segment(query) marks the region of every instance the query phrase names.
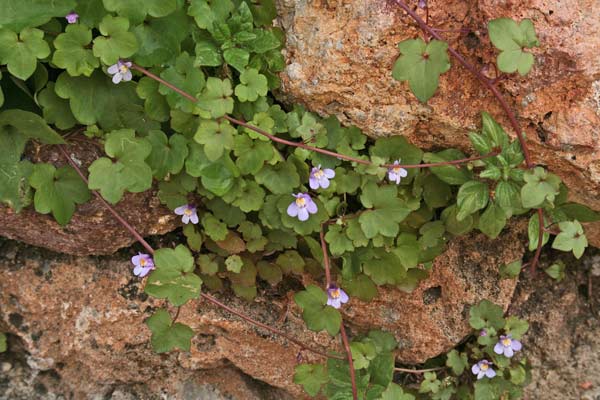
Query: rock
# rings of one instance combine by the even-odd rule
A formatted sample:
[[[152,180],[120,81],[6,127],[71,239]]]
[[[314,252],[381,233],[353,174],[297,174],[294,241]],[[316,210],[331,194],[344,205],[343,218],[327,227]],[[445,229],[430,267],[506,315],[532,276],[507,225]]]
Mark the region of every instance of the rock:
[[[406,83],[394,81],[390,73],[398,55],[397,42],[420,35],[414,22],[391,0],[358,0],[336,1],[278,0],[279,24],[285,31],[287,67],[282,74],[282,100],[292,103],[300,103],[323,115],[335,114],[343,123],[357,125],[372,137],[402,135],[420,147],[431,149],[456,147],[473,154],[467,133],[480,127],[480,111],[488,111],[512,134],[509,123],[494,97],[454,60],[452,69],[441,77],[438,93],[426,104],[421,104],[410,92]],[[597,50],[600,46],[599,21],[600,5],[597,1],[582,2],[575,0],[553,2],[534,0],[526,2],[487,0],[429,0],[431,25],[444,29],[472,28],[475,32],[462,36],[458,33],[442,33],[451,45],[479,68],[495,62],[497,52],[491,47],[485,26],[489,20],[500,17],[532,18],[542,46],[534,50],[536,64],[528,77],[513,76],[499,84],[526,134],[536,162],[545,165],[564,180],[577,200],[600,211],[600,69]]]
[[[51,215],[38,214],[31,206],[17,214],[7,206],[0,205],[0,235],[59,252],[78,255],[101,254],[111,254],[121,248],[130,246],[135,240],[119,223],[97,198],[93,196],[90,201],[78,207],[71,221],[67,226],[61,227]],[[164,234],[173,230],[178,226],[177,217],[165,207],[161,205],[155,190],[135,194],[127,193],[122,200],[115,206],[116,210],[144,236]],[[85,174],[88,165],[104,154],[95,141],[74,141],[68,148],[69,154],[82,165]],[[48,162],[58,166],[67,164],[55,146],[38,146],[27,149],[26,156],[35,162]]]
[[[527,277],[521,280],[510,309],[510,313],[529,320],[530,329],[523,339],[524,353],[532,365],[532,382],[526,390],[530,399],[558,400],[569,399],[596,400],[600,394],[600,359],[598,355],[600,351],[600,276],[594,275],[593,268],[600,270],[600,253],[594,249],[588,251],[580,261],[563,254],[551,253],[551,257],[543,258],[541,268],[546,268],[559,258],[567,264],[566,278],[560,282],[555,282],[542,272],[534,278]]]
[[[143,321],[165,302],[148,298],[143,292],[143,282],[132,276],[129,259],[134,252],[130,249],[107,257],[77,257],[61,255],[5,240],[0,250],[0,331],[7,331],[17,339],[28,354],[27,364],[36,371],[54,371],[61,376],[61,384],[78,396],[88,393],[102,393],[118,384],[138,385],[143,383],[153,390],[163,389],[168,393],[177,393],[188,378],[209,370],[217,376],[224,367],[231,366],[245,374],[298,398],[302,392],[291,380],[297,361],[298,348],[283,339],[249,325],[203,301],[192,302],[181,309],[178,320],[191,326],[196,332],[190,353],[179,352],[157,355],[149,348],[150,333]],[[397,356],[402,363],[419,363],[455,346],[469,331],[466,321],[469,305],[487,297],[506,308],[515,286],[515,281],[500,281],[496,269],[499,264],[521,258],[523,250],[522,228],[511,227],[500,239],[490,241],[478,233],[452,242],[448,251],[436,260],[431,278],[425,280],[411,295],[386,287],[374,302],[366,304],[354,299],[345,308],[350,336],[380,328],[391,331],[402,344]],[[290,279],[275,289],[261,290],[258,298],[250,304],[227,293],[218,296],[227,304],[243,311],[255,319],[277,327],[302,341],[322,350],[341,350],[340,343],[323,332],[318,334],[306,330],[298,308],[290,300],[286,287],[299,287]],[[302,357],[305,362],[321,362],[320,357],[303,350]]]

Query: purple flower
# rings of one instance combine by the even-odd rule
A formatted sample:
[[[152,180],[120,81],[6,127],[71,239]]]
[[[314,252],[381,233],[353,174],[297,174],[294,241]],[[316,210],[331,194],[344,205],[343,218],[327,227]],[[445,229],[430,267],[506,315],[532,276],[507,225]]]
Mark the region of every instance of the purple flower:
[[[195,206],[188,204],[178,207],[174,210],[175,214],[182,216],[182,222],[187,225],[190,221],[194,224],[198,224],[199,220]]]
[[[287,210],[287,214],[291,217],[295,217],[297,216],[300,221],[305,221],[309,218],[309,214],[315,214],[318,210],[317,206],[311,198],[309,194],[303,193],[293,194],[296,200],[290,204]]]
[[[393,181],[397,183],[395,184],[400,184],[401,178],[405,178],[408,174],[407,170],[398,166],[400,164],[400,160],[393,161],[395,166],[388,169],[388,177],[390,181]]]
[[[341,305],[348,302],[349,296],[341,289],[334,285],[331,285],[327,290],[328,299],[326,304],[335,308],[338,309],[342,306]]]
[[[479,336],[483,337],[487,336],[487,331],[486,329],[482,329],[479,334]]]
[[[333,179],[335,176],[335,172],[331,169],[321,169],[321,164],[317,167],[313,167],[311,171],[309,179],[309,183],[310,187],[314,190],[318,189],[320,187],[324,189],[328,188],[330,184],[329,179]]]
[[[427,0],[419,0],[418,5],[419,8],[423,9],[427,8]]]
[[[135,267],[133,271],[134,275],[141,277],[145,277],[150,271],[155,269],[155,266],[153,260],[150,255],[141,253],[137,253],[139,254],[131,258],[131,262]]]
[[[484,376],[491,379],[496,376],[496,372],[491,368],[492,363],[484,359],[473,365],[471,369],[473,374],[476,375],[478,380],[482,379]]]
[[[130,70],[132,66],[132,62],[125,62],[120,59],[117,63],[111,66],[107,70],[109,74],[113,75],[112,81],[115,85],[123,81],[130,81],[132,78],[132,74]]]
[[[79,16],[77,13],[73,12],[71,12],[65,16],[66,19],[69,24],[74,24],[78,22]]]
[[[513,339],[510,334],[508,335],[501,335],[499,341],[494,348],[494,352],[500,355],[502,354],[506,357],[511,358],[514,354],[514,352],[522,350],[522,345],[520,341]]]

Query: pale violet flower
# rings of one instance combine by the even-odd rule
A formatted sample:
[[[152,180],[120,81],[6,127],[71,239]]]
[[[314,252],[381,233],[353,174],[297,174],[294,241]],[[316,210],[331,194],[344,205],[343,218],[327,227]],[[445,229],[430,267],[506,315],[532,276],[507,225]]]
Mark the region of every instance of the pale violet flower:
[[[119,60],[117,63],[111,66],[107,70],[109,74],[113,75],[112,81],[115,85],[123,81],[129,81],[132,79],[132,75],[131,70],[132,64],[131,62]]]
[[[496,372],[491,368],[492,363],[484,359],[473,365],[471,369],[473,374],[476,375],[478,380],[482,379],[483,377],[492,378],[496,376]]]
[[[193,224],[197,224],[199,221],[196,208],[193,205],[187,204],[178,207],[174,210],[175,214],[182,216],[182,222],[187,225],[190,221]]]
[[[134,275],[141,277],[145,277],[151,270],[155,269],[155,266],[153,260],[150,255],[141,253],[137,253],[139,254],[131,258],[131,262],[135,267],[133,271]]]
[[[513,353],[519,351],[523,348],[521,342],[512,338],[510,334],[508,335],[501,335],[499,342],[495,346],[493,351],[497,354],[503,354],[505,357],[510,358],[515,354]]]
[[[320,187],[324,189],[328,188],[330,184],[329,179],[333,179],[335,176],[335,172],[331,169],[321,169],[321,164],[317,167],[313,167],[310,173],[309,181],[309,185],[314,191]]]
[[[290,204],[287,210],[287,214],[291,217],[297,217],[301,221],[305,221],[309,218],[309,214],[314,214],[318,212],[317,206],[312,199],[309,194],[304,193],[292,194],[296,198],[295,201]]]
[[[69,24],[74,24],[78,22],[79,16],[77,13],[73,12],[71,12],[65,16],[65,18]]]
[[[340,288],[332,284],[327,290],[327,297],[328,295],[327,305],[331,306],[337,309],[341,308],[341,305],[349,301],[349,296]]]
[[[408,171],[405,169],[400,167],[400,160],[396,160],[395,162],[394,160],[394,167],[389,168],[388,171],[388,176],[389,180],[395,182],[396,184],[400,184],[401,178],[405,178],[408,174]]]

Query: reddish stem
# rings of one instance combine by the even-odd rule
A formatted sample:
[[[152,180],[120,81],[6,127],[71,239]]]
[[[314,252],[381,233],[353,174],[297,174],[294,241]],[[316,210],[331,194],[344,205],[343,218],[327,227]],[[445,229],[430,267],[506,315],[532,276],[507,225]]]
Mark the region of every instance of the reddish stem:
[[[355,375],[355,371],[353,366],[353,362],[352,355],[349,343],[344,325],[342,320],[340,327],[340,332],[344,346],[347,355],[349,366],[352,389],[353,399],[358,400],[358,394]]]
[[[135,229],[134,227],[129,224],[126,220],[122,218],[114,208],[97,192],[97,191],[93,190],[91,191],[115,218],[132,234],[135,238],[150,254],[154,254],[154,250]],[[88,180],[79,167],[71,158],[67,152],[62,145],[58,145],[59,150],[85,183],[89,186]]]
[[[344,359],[343,357],[335,355],[331,355],[316,349],[314,349],[303,343],[289,336],[283,332],[275,328],[271,327],[253,319],[238,311],[222,303],[212,296],[201,292],[200,296],[220,307],[238,316],[248,322],[254,325],[270,331],[278,335],[283,337],[302,348],[327,358]],[[96,190],[90,190],[111,213],[146,249],[151,254],[155,254],[154,250],[141,236],[132,225],[131,225],[107,202],[103,198]],[[88,180],[79,167],[70,157],[64,148],[60,145],[57,146],[63,155],[85,183],[88,184]],[[180,308],[179,307],[173,322],[178,318]]]
[[[326,288],[329,289],[331,284],[330,264],[329,259],[328,253],[327,246],[324,235],[323,224],[321,225],[320,236],[321,246],[323,254],[323,261],[325,270],[326,278]]]
[[[245,127],[270,139],[271,141],[290,146],[296,147],[352,162],[365,165],[374,165],[370,161],[311,146],[306,144],[292,141],[280,138],[244,121],[225,115],[223,118],[237,125]],[[456,165],[468,162],[495,156],[499,154],[498,152],[492,152],[485,155],[462,159],[436,163],[403,165],[385,164],[381,167],[388,168],[398,167],[406,169],[411,169],[452,165]],[[138,65],[132,64],[131,68],[139,71],[151,78],[173,90],[192,102],[196,103],[198,100],[197,98]]]
[[[483,85],[489,89],[498,101],[506,114],[515,133],[520,143],[524,155],[527,168],[531,169],[535,166],[522,131],[514,113],[500,92],[494,80],[488,78],[479,71],[452,47],[448,45],[448,50],[452,56],[479,80]],[[396,4],[402,8],[419,26],[422,30],[438,40],[445,41],[441,36],[424,21],[402,0],[395,0]],[[543,209],[537,209],[540,226],[538,246],[534,257],[531,264],[531,271],[534,273],[541,252],[543,229]]]

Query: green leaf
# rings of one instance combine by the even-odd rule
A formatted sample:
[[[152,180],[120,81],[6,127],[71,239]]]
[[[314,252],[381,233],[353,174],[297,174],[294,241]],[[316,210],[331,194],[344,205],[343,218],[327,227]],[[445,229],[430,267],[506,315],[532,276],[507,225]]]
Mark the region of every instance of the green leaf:
[[[32,76],[37,66],[37,60],[42,59],[50,55],[50,49],[44,38],[44,32],[38,29],[26,28],[18,35],[12,31],[7,29],[0,29],[0,64],[7,64],[8,71],[13,75],[23,80],[25,80]]]
[[[451,185],[461,185],[473,179],[473,173],[464,166],[447,165],[449,166],[445,166],[431,167],[429,170],[441,180]],[[463,153],[454,149],[449,149],[436,153],[424,153],[423,160],[428,163],[437,163],[467,158]]]
[[[194,260],[189,250],[184,245],[179,245],[174,249],[160,249],[155,252],[154,259],[156,269],[150,274],[144,291],[149,295],[161,299],[167,298],[174,306],[180,306],[192,299],[199,297],[202,280],[197,275],[193,273],[194,267]]]
[[[370,361],[368,370],[371,376],[370,380],[372,384],[379,385],[386,387],[389,385],[392,380],[394,373],[394,357],[393,353],[389,352],[387,353],[379,354]]]
[[[141,23],[145,18],[147,14],[153,17],[163,17],[175,11],[177,4],[177,0],[103,0],[104,6],[108,11],[115,12],[121,16],[129,19],[133,23]]]
[[[511,335],[514,339],[519,340],[523,337],[523,335],[527,332],[529,328],[529,324],[526,320],[520,319],[514,316],[510,316],[512,317],[507,318],[505,328],[506,333]]]
[[[287,194],[292,193],[294,189],[300,185],[300,177],[294,164],[291,159],[285,162],[280,162],[273,166],[269,165],[265,165],[255,176],[256,182],[266,187],[270,191],[275,194]]]
[[[312,397],[316,396],[320,391],[322,385],[328,382],[328,376],[324,366],[320,364],[301,364],[296,366],[293,381],[297,384],[302,385],[304,390]]]
[[[452,369],[454,375],[459,376],[463,373],[468,366],[468,361],[466,353],[460,353],[456,350],[452,349],[447,355],[446,365]]]
[[[351,252],[354,248],[352,241],[348,238],[346,234],[339,225],[330,225],[327,232],[325,236],[326,241],[329,243],[329,250],[333,256],[339,256],[346,252]]]
[[[71,111],[68,101],[60,98],[56,94],[54,89],[55,87],[55,82],[49,82],[46,88],[39,92],[37,98],[39,104],[43,111],[44,118],[48,123],[53,124],[60,129],[65,130],[71,128],[76,125],[77,122]]]
[[[136,37],[133,33],[129,32],[129,20],[126,18],[107,15],[102,20],[99,26],[99,30],[103,36],[96,37],[93,42],[93,53],[95,57],[99,57],[104,64],[111,65],[116,63],[119,59],[131,57],[138,49],[138,42]]]
[[[0,0],[0,10],[3,10],[0,14],[0,28],[6,28],[15,31],[20,31],[28,27],[34,27],[42,25],[49,21],[53,17],[63,17],[74,9],[76,2],[73,0],[55,0],[51,1],[45,0]]]
[[[506,224],[507,220],[505,212],[502,208],[497,205],[495,201],[490,201],[488,206],[481,216],[479,220],[478,228],[489,237],[493,239],[497,238],[500,233]]]
[[[529,250],[532,251],[536,250],[538,246],[540,229],[539,224],[539,217],[537,213],[531,216],[528,225]],[[548,232],[544,230],[543,232],[542,245],[543,247],[549,240],[550,236]],[[544,218],[544,224],[548,224],[546,218]]]
[[[303,318],[308,328],[314,331],[326,330],[331,336],[335,336],[339,331],[340,325],[342,321],[340,313],[332,307],[326,306],[327,296],[323,290],[313,285],[308,285],[305,290],[295,293],[294,300],[303,311]]]
[[[223,58],[221,53],[219,49],[215,43],[209,40],[197,40],[195,50],[196,57],[194,65],[198,66],[204,66],[217,67],[223,64]]]
[[[567,203],[560,206],[557,210],[565,213],[569,219],[576,220],[580,222],[593,222],[600,221],[600,212],[595,211],[584,205],[575,203]]]
[[[101,71],[96,70],[90,78],[81,76],[77,77],[70,77],[67,72],[63,72],[56,80],[55,91],[58,96],[64,99],[68,99],[71,110],[78,122],[84,125],[90,125],[99,124],[102,129],[110,130],[128,127],[135,127],[131,123],[131,111],[139,110],[139,114],[143,115],[142,103],[135,92],[135,84],[131,82],[123,82],[118,85],[113,84]]]
[[[536,167],[532,170],[525,171],[524,178],[526,183],[521,190],[521,195],[523,207],[528,208],[536,208],[542,206],[545,201],[551,204],[553,204],[555,198],[559,193],[559,188],[561,181],[559,177],[553,174],[549,173],[542,167]]]
[[[552,248],[567,252],[572,251],[575,257],[578,259],[582,256],[588,244],[587,238],[584,233],[583,228],[579,222],[575,220],[576,221],[565,221],[559,223],[560,232],[556,237],[552,245]]]
[[[161,73],[161,78],[190,94],[197,98],[205,86],[205,78],[203,72],[199,69],[194,67],[193,62],[193,58],[186,52],[182,52],[176,59],[175,65],[169,67]],[[188,99],[164,85],[159,85],[159,92],[167,97],[167,100],[170,106],[186,112],[194,112],[195,104]],[[216,78],[208,78],[210,80]]]
[[[75,210],[75,204],[82,204],[88,201],[90,197],[90,193],[85,183],[73,168],[69,167],[62,167],[58,170],[53,166],[49,164],[36,164],[29,179],[30,185],[36,189],[34,203],[36,211],[43,214],[47,214],[51,212],[58,223],[64,226],[69,222]]]
[[[447,43],[435,39],[427,44],[421,38],[405,40],[398,45],[401,54],[395,64],[391,75],[397,80],[401,81],[408,80],[410,88],[414,95],[422,102],[427,102],[433,95],[437,89],[439,82],[439,76],[449,70],[450,64],[447,52]]]
[[[498,57],[497,62],[499,69],[504,72],[511,73],[517,71],[523,76],[527,74],[533,65],[534,61],[533,55],[522,50],[525,48],[530,48],[540,45],[535,33],[535,29],[531,20],[527,19],[522,20],[520,24],[508,18],[500,18],[488,22],[488,30],[490,38],[495,47],[502,51]]]
[[[415,398],[412,394],[406,393],[403,391],[402,387],[392,382],[383,393],[380,400],[415,400]]]
[[[0,353],[5,352],[7,349],[7,339],[6,334],[2,333],[0,333]]]
[[[457,211],[456,220],[461,221],[470,215],[483,208],[488,204],[489,196],[489,188],[487,184],[479,181],[469,181],[462,185],[459,190],[457,196]]]
[[[231,150],[234,146],[234,136],[237,132],[235,128],[227,121],[220,122],[209,120],[202,120],[199,125],[194,138],[195,141],[205,146],[204,150],[207,157],[210,161],[214,161],[220,158],[225,150]]]
[[[504,264],[500,266],[499,270],[501,277],[506,278],[515,278],[519,276],[522,268],[522,260],[518,260],[507,264]]]
[[[342,285],[345,290],[351,297],[355,297],[361,300],[366,301],[370,301],[378,295],[378,291],[377,287],[369,277],[363,274],[360,274],[350,279],[344,279]]]
[[[503,311],[501,307],[492,303],[487,300],[483,300],[477,305],[470,308],[470,317],[469,322],[472,328],[479,330],[487,327],[491,327],[497,330],[503,329],[505,322],[503,315]]]
[[[95,69],[99,67],[99,61],[88,47],[92,40],[92,31],[82,24],[73,24],[66,27],[65,33],[58,35],[54,41],[55,50],[52,61],[57,67],[66,69],[70,76],[75,76],[84,75],[89,77]]]
[[[242,74],[249,62],[250,54],[247,50],[240,48],[235,47],[225,50],[223,53],[223,57],[226,62],[237,70]]]
[[[259,211],[264,203],[265,192],[257,183],[252,181],[248,181],[244,186],[238,197],[234,200],[233,205],[239,208],[246,213],[253,211]]]
[[[18,133],[28,138],[38,140],[43,143],[48,144],[65,144],[64,140],[57,132],[50,128],[44,119],[38,115],[31,112],[16,109],[14,110],[7,110],[0,112],[0,132],[8,126],[15,128]]]
[[[139,97],[145,100],[144,105],[144,111],[149,117],[157,121],[164,122],[169,120],[170,113],[170,109],[168,104],[166,98],[159,93],[159,83],[151,78],[145,77],[141,78],[136,87],[136,91]]]
[[[361,202],[365,208],[370,209],[359,215],[359,222],[364,233],[367,238],[373,238],[379,234],[388,237],[396,237],[399,231],[399,224],[413,211],[408,203],[397,197],[397,187],[389,185],[380,187],[374,183],[370,183],[363,188],[363,192],[360,198]]]
[[[424,379],[421,383],[419,390],[419,393],[432,393],[434,394],[439,392],[441,385],[441,381],[437,377],[436,372],[426,372],[424,375]]]
[[[151,152],[146,161],[151,168],[154,176],[158,179],[164,179],[169,174],[178,174],[183,168],[184,162],[189,152],[187,145],[188,141],[183,135],[175,134],[168,138],[164,132],[157,130],[151,130],[148,134],[147,141],[151,144],[152,148]]]
[[[135,35],[139,44],[139,48],[135,54],[134,60],[137,64],[149,67],[169,62],[178,56],[181,51],[181,42],[190,34],[190,25],[184,10],[178,10],[165,17],[147,20],[133,29]]]
[[[230,255],[225,261],[225,263],[227,270],[236,273],[240,273],[241,270],[244,263],[243,262],[240,256],[236,255]]]
[[[544,270],[547,275],[559,282],[563,280],[565,276],[565,263],[560,260],[558,260],[558,261],[552,264],[547,268]]]
[[[172,319],[167,311],[163,309],[159,309],[149,318],[145,322],[148,327],[152,332],[151,342],[154,350],[158,353],[162,353],[171,351],[175,349],[180,349],[184,351],[190,351],[191,343],[194,333],[190,327],[181,323],[173,323]]]
[[[234,101],[231,96],[233,93],[230,80],[228,79],[223,80],[213,77],[209,77],[206,82],[206,86],[198,102],[198,106],[204,110],[209,111],[213,119],[214,118],[218,118],[233,112]]]
[[[17,212],[29,203],[29,184],[27,179],[32,170],[32,164],[28,161],[21,161],[20,159],[26,144],[26,137],[15,132],[6,130],[0,126],[0,148],[2,151],[0,154],[0,201],[7,204]]]
[[[235,90],[235,94],[241,102],[253,101],[257,100],[259,96],[266,96],[268,89],[267,80],[265,76],[260,74],[258,70],[251,68],[245,70],[241,73],[240,78],[241,83],[236,86]]]
[[[393,285],[401,283],[406,275],[406,269],[402,264],[397,256],[392,252],[388,252],[383,249],[377,249],[374,253],[373,258],[363,261],[362,265],[364,273],[370,277],[376,285],[381,285],[388,284]]]
[[[202,29],[206,29],[211,28],[216,21],[224,22],[232,11],[234,10],[234,3],[230,0],[191,0],[188,12],[190,16],[194,17],[197,25]]]

